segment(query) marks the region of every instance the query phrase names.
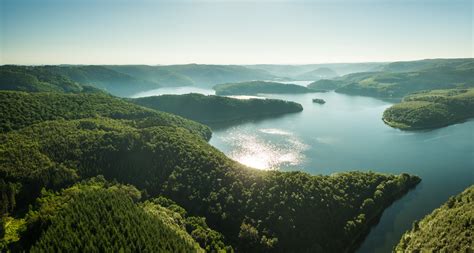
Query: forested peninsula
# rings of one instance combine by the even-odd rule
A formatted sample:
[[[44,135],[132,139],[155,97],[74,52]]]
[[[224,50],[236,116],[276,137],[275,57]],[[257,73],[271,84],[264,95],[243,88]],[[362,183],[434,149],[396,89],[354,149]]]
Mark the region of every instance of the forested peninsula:
[[[427,129],[441,127],[466,120],[470,118],[474,117],[474,88],[468,89],[449,89],[425,91],[412,94],[405,97],[401,103],[392,106],[384,111],[383,116],[383,121],[387,124],[393,127],[405,130]]]
[[[306,87],[294,84],[288,84],[275,82],[261,81],[252,81],[248,82],[232,83],[218,84],[212,88],[216,91],[216,95],[256,95],[262,93],[268,93],[279,94],[285,93],[289,94],[296,93],[309,93],[314,91]]]
[[[204,124],[233,121],[265,117],[298,112],[302,111],[303,107],[297,103],[288,101],[273,99],[240,99],[210,95],[194,94],[176,95],[166,95],[138,98],[130,100],[132,102],[142,106],[178,115]]]

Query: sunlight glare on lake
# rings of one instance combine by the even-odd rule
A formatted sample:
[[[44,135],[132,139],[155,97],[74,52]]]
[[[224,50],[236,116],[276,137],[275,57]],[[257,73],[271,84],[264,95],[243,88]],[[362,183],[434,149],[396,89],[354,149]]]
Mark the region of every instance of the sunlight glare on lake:
[[[308,147],[299,140],[296,136],[289,132],[278,129],[260,129],[260,134],[245,134],[241,133],[231,134],[224,141],[235,145],[235,149],[228,155],[233,159],[243,164],[254,168],[266,170],[277,169],[283,166],[294,166],[300,164],[304,158],[303,151]]]

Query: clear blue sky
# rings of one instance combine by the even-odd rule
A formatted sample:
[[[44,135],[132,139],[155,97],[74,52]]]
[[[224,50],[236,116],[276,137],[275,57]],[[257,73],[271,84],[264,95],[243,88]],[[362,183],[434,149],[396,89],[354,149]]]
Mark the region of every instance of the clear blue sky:
[[[242,64],[265,63],[293,63],[352,62],[409,60],[427,58],[448,58],[473,57],[473,0],[405,0],[317,1],[193,1],[55,0],[0,0],[0,64],[8,64],[165,64],[188,63]]]

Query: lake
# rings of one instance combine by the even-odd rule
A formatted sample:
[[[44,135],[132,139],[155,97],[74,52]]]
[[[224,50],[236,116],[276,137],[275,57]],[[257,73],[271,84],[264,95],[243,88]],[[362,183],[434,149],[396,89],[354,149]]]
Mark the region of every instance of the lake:
[[[304,110],[298,113],[260,120],[249,121],[226,127],[214,127],[210,143],[230,157],[244,164],[261,169],[278,169],[284,171],[301,170],[313,174],[329,174],[342,171],[359,170],[398,174],[404,172],[420,176],[423,180],[417,187],[385,210],[379,222],[371,231],[357,252],[390,252],[397,243],[404,231],[410,228],[413,221],[420,219],[447,200],[449,196],[457,194],[474,183],[474,120],[434,130],[406,132],[391,128],[384,124],[381,119],[383,111],[393,103],[368,97],[350,96],[332,92],[324,93],[272,95],[260,95],[263,97],[285,99],[303,104]],[[327,103],[323,105],[312,102],[312,98],[323,98]],[[206,90],[204,94],[212,94],[212,90]]]

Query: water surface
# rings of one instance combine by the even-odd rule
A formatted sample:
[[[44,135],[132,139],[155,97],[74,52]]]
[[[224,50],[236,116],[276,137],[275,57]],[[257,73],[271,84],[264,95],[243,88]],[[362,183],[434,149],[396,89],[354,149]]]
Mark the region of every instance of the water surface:
[[[293,95],[261,95],[266,97],[286,99],[300,103],[304,106],[304,112],[282,116],[275,118],[248,122],[224,128],[213,129],[213,136],[210,143],[232,158],[247,165],[262,169],[301,170],[314,174],[329,174],[342,171],[359,170],[398,174],[404,172],[419,175],[423,181],[413,190],[385,210],[378,225],[374,227],[362,245],[358,252],[390,252],[399,240],[403,232],[409,228],[414,220],[418,220],[446,201],[449,196],[457,194],[474,182],[474,120],[435,130],[427,131],[406,132],[388,127],[381,120],[382,113],[392,103],[367,97],[349,96],[331,92]],[[322,105],[312,102],[313,97],[325,99],[327,104]]]
[[[285,171],[300,170],[313,174],[325,174],[353,170],[372,171],[397,174],[404,172],[420,176],[423,180],[417,187],[384,211],[380,221],[371,231],[357,252],[390,252],[398,242],[403,232],[410,228],[413,221],[418,220],[446,201],[448,197],[459,193],[468,186],[474,184],[474,120],[430,131],[406,132],[391,128],[381,121],[382,112],[393,103],[368,97],[350,96],[331,92],[320,93],[286,95],[282,94],[276,95],[260,94],[259,97],[278,98],[298,102],[304,106],[303,112],[213,128],[213,136],[210,143],[222,151],[228,156],[244,164],[261,169],[276,169]],[[183,94],[193,92],[208,94],[214,94],[214,90],[189,87],[164,88],[135,95],[135,97],[165,94]],[[323,98],[327,103],[323,105],[312,102],[312,98]]]

